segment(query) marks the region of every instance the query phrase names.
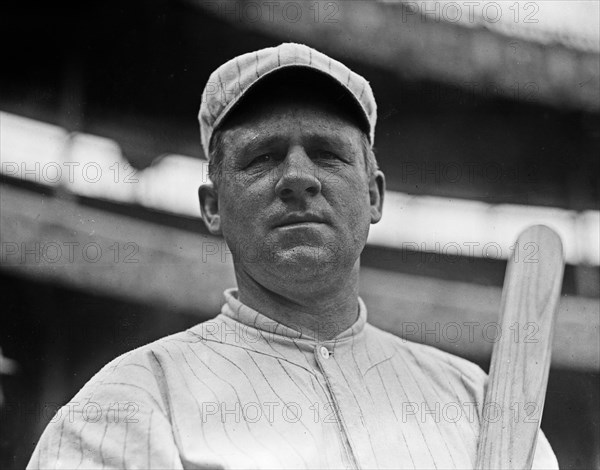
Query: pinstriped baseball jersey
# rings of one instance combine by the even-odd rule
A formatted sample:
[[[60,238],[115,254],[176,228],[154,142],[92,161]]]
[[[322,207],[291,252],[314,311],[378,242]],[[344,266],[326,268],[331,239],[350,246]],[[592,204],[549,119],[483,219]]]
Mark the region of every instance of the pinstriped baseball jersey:
[[[277,323],[240,303],[235,290],[228,290],[221,314],[216,318],[123,355],[104,367],[52,420],[44,432],[29,463],[29,468],[430,468],[472,468],[475,461],[486,375],[473,363],[433,348],[399,339],[366,323],[367,310],[359,298],[359,317],[354,325],[331,340],[320,343],[308,336]],[[541,431],[533,468],[558,468],[555,456]]]

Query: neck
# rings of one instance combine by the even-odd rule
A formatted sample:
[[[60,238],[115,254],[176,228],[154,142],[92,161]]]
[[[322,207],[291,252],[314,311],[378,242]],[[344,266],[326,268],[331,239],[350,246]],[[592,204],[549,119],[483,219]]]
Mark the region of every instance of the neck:
[[[303,333],[320,341],[330,340],[354,324],[358,317],[359,310],[358,301],[358,262],[350,275],[342,283],[338,280],[326,282],[320,279],[315,280],[310,286],[300,286],[296,284],[290,286],[278,284],[269,288],[259,282],[243,270],[236,270],[239,298],[242,303],[277,322]]]

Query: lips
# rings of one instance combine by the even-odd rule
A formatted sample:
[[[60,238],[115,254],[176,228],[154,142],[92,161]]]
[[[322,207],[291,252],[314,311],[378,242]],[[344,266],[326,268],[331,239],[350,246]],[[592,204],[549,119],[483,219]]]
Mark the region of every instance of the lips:
[[[307,213],[292,213],[286,215],[279,220],[275,225],[275,227],[282,227],[291,226],[299,224],[310,223],[325,223],[325,219],[315,214]]]

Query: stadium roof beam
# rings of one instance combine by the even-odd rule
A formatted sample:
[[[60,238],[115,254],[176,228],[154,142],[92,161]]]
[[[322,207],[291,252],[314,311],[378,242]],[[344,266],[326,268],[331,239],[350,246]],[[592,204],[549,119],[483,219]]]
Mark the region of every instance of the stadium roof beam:
[[[235,284],[232,257],[223,240],[177,229],[82,205],[73,200],[36,193],[8,185],[0,185],[2,208],[0,212],[0,270],[22,278],[52,283],[111,297],[162,307],[169,311],[194,311],[202,318],[212,317],[221,307],[223,289]],[[461,353],[472,359],[487,359],[499,334],[496,321],[500,306],[501,288],[425,277],[365,267],[361,271],[361,295],[369,306],[369,321],[386,330],[415,341],[429,343],[447,350]],[[599,372],[600,347],[597,336],[600,325],[600,301],[596,298],[563,295],[560,304],[552,358],[554,367]],[[535,332],[522,329],[523,335]]]
[[[600,64],[598,30],[598,3],[589,1],[515,2],[471,2],[383,0],[247,2],[236,0],[185,0],[237,26],[274,35],[284,40],[303,42],[335,56],[359,60],[365,63],[391,70],[407,80],[431,79],[463,87],[472,92],[595,112],[600,111]]]

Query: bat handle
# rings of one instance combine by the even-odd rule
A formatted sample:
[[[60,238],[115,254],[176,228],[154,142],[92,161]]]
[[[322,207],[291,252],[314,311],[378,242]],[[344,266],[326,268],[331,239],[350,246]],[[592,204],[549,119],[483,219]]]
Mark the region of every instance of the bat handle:
[[[551,357],[551,351],[555,319],[561,290],[564,262],[561,239],[557,234],[546,226],[537,225],[528,228],[518,237],[515,252],[508,262],[502,295],[500,319],[500,339],[495,343],[492,354],[489,379],[482,411],[482,419],[476,465],[476,469],[531,469],[544,403]],[[525,328],[535,333],[517,338],[507,333],[516,327],[520,332]]]

